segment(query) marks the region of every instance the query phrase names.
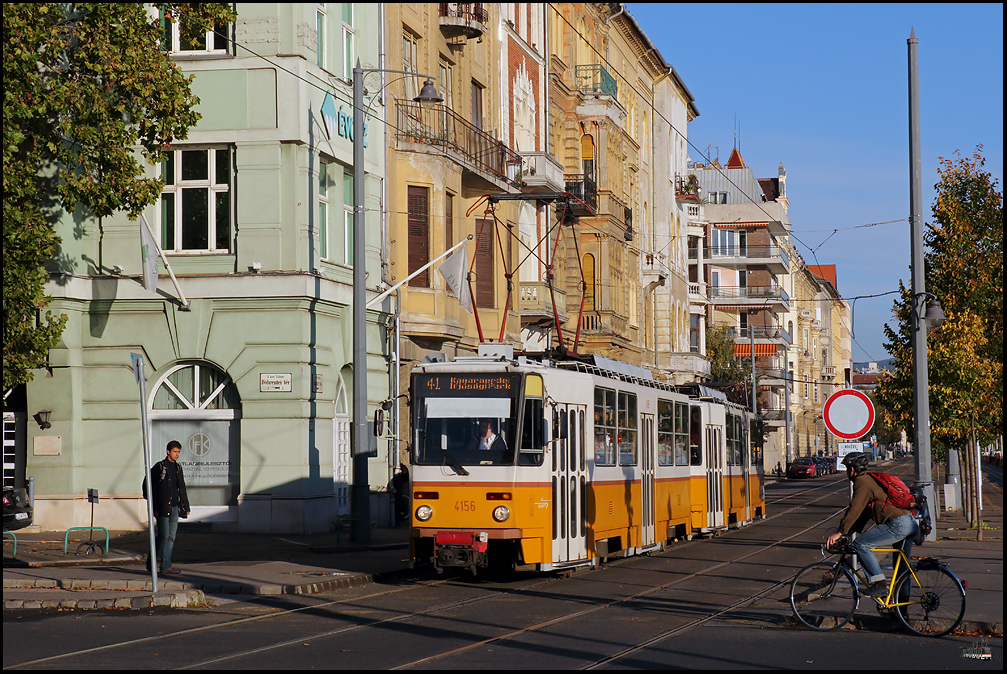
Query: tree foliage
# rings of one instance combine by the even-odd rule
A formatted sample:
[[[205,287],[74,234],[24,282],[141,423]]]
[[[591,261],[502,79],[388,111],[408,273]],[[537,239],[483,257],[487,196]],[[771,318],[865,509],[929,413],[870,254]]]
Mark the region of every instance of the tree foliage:
[[[971,158],[940,159],[939,180],[933,210],[934,222],[925,226],[927,289],[940,299],[947,321],[940,329],[932,332],[927,337],[930,422],[931,437],[939,444],[961,445],[969,435],[969,415],[975,413],[981,443],[1002,434],[1003,360],[1003,226],[1002,195],[988,173],[982,171],[981,146]],[[912,298],[909,290],[900,282],[900,296],[894,307],[896,329],[885,325],[886,347],[895,358],[895,371],[884,375],[878,384],[878,399],[889,427],[903,427],[913,436]]]
[[[736,383],[748,380],[751,371],[735,358],[735,343],[733,338],[730,334],[727,326],[712,325],[707,328],[706,335],[706,349],[707,355],[710,360],[711,374],[711,380],[715,382]]]
[[[211,25],[223,25],[235,16],[227,5],[175,3],[145,5],[138,3],[5,3],[3,7],[4,67],[3,195],[4,239],[3,290],[4,333],[3,338],[4,390],[31,379],[31,370],[45,365],[49,349],[57,345],[67,318],[43,310],[52,300],[43,293],[47,275],[42,266],[53,256],[61,240],[52,228],[64,210],[100,219],[120,211],[134,217],[158,198],[162,186],[159,179],[146,177],[141,156],[150,166],[162,160],[171,141],[184,138],[200,117],[194,109],[199,100],[190,92],[191,76],[186,77],[163,48],[164,30],[160,16],[181,17],[182,36],[195,42]]]

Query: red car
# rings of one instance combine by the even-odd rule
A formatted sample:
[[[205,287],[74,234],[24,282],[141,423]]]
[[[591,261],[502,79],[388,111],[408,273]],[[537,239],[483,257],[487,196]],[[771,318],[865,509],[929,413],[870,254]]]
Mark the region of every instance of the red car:
[[[818,470],[816,462],[811,457],[803,457],[796,460],[792,463],[788,470],[788,478],[792,479],[805,477],[812,478],[817,476]]]

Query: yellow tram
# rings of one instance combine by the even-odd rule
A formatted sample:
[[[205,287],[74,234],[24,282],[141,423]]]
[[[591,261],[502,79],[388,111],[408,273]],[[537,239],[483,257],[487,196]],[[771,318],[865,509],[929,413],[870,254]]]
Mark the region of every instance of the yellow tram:
[[[412,521],[410,548],[413,563],[433,563],[436,569],[459,567],[475,572],[484,567],[549,570],[596,564],[603,558],[637,554],[663,548],[672,539],[739,526],[765,516],[761,431],[749,409],[727,401],[722,393],[697,385],[675,387],[652,380],[647,370],[595,356],[592,362],[534,362],[493,345],[492,355],[418,364],[411,374]]]

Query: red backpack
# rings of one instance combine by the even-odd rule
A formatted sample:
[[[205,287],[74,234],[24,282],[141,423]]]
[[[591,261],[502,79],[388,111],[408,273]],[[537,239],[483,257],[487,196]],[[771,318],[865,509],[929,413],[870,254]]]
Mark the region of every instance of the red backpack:
[[[899,509],[908,510],[913,509],[916,505],[914,496],[902,480],[895,476],[884,473],[876,472],[870,472],[869,474],[886,492],[888,496],[885,503],[885,508],[889,503]]]

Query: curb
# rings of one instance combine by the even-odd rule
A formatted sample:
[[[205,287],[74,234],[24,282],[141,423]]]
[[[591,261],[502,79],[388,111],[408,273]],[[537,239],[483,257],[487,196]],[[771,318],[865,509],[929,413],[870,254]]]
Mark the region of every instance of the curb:
[[[167,591],[131,597],[123,597],[111,599],[3,599],[3,610],[71,609],[84,610],[109,609],[126,609],[135,610],[158,607],[183,608],[206,604],[206,597],[201,590]]]

